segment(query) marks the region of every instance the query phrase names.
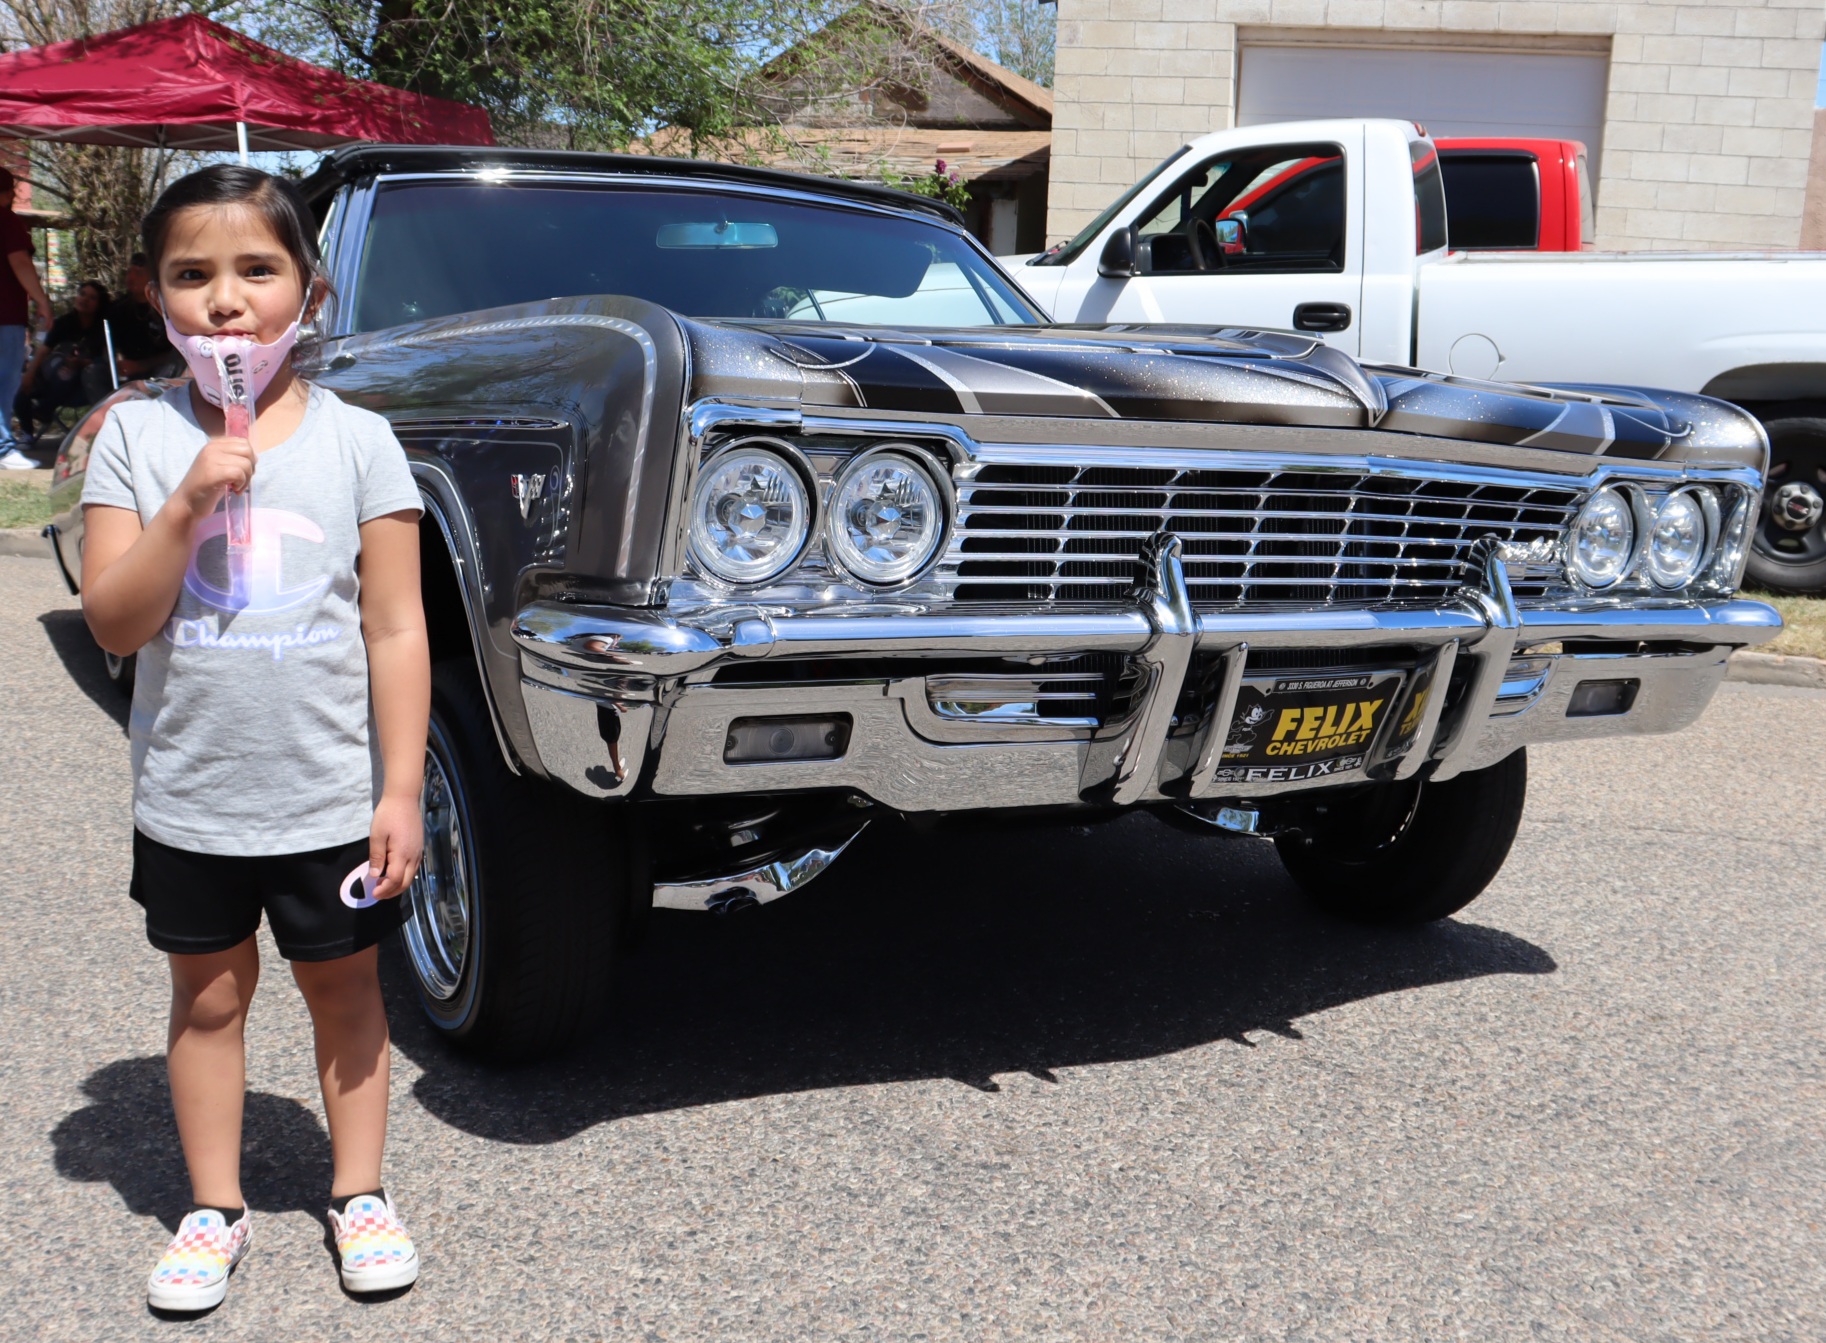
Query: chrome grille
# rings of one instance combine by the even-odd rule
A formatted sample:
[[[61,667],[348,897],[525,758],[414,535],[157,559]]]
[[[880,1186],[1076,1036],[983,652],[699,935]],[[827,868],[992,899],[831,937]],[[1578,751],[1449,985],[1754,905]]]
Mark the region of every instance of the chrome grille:
[[[1467,549],[1484,535],[1524,545],[1537,540],[1557,542],[1579,501],[1576,488],[1366,470],[1338,470],[990,463],[958,485],[958,523],[942,571],[964,602],[1119,601],[1136,581],[1143,542],[1165,528],[1181,539],[1183,568],[1194,600],[1201,605],[1428,603],[1445,599],[1461,584]],[[1551,579],[1534,569],[1512,576],[1518,597],[1540,595]]]

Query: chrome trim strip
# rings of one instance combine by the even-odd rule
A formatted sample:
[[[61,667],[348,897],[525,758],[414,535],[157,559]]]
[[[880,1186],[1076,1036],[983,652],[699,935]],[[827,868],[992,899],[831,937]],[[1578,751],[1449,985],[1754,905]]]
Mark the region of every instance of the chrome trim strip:
[[[1436,609],[1392,610],[1322,608],[1255,612],[1201,612],[1198,617],[1200,647],[1223,649],[1246,637],[1260,647],[1283,649],[1306,648],[1353,648],[1395,643],[1433,645],[1482,633],[1486,623],[1466,608],[1445,607]]]
[[[534,602],[520,612],[511,633],[525,655],[561,666],[677,677],[730,659],[759,657],[1140,652],[1155,635],[1147,616],[1134,607],[1098,612],[799,615],[722,612],[720,622],[701,625],[634,608],[585,607],[568,603]],[[1244,639],[1260,649],[1356,648],[1392,644],[1436,646],[1454,639],[1469,643],[1483,634],[1487,622],[1468,610],[1449,607],[1435,610],[1385,611],[1353,609],[1197,614],[1198,647],[1225,652]],[[1519,612],[1518,643],[1569,639],[1703,642],[1737,646],[1764,643],[1781,631],[1780,616],[1763,602],[1736,600],[1722,603],[1683,603],[1662,609],[1612,608],[1584,611]]]
[[[1707,641],[1744,646],[1764,643],[1776,637],[1782,629],[1781,617],[1770,605],[1756,600],[1736,599],[1712,602],[1671,602],[1659,606],[1607,604],[1581,609],[1522,610],[1520,640],[1529,644],[1563,640],[1600,639],[1643,641],[1672,640],[1694,642]]]
[[[457,507],[458,526],[440,494],[447,491],[451,499],[460,501],[463,495],[440,465],[416,458],[409,462],[427,514],[436,524],[441,532],[456,576],[470,636],[473,657],[498,746],[509,769],[516,774],[523,773],[518,751],[513,748],[506,733],[489,668],[487,653],[484,582],[479,556],[479,548],[467,514]]]
[[[1461,643],[1455,638],[1442,645],[1436,653],[1429,674],[1426,703],[1412,743],[1404,757],[1398,763],[1393,776],[1398,780],[1405,780],[1417,774],[1430,758],[1438,735],[1438,727]]]
[[[824,872],[868,826],[864,819],[847,838],[833,844],[814,845],[741,870],[729,875],[677,882],[655,883],[652,902],[654,907],[693,911],[717,910],[746,896],[761,905],[802,888]]]
[[[1221,677],[1193,763],[1185,783],[1185,791],[1190,796],[1197,797],[1212,785],[1216,771],[1220,764],[1244,675],[1250,645],[1247,641],[1238,643],[1226,656]]]
[[[1018,720],[950,717],[936,711],[931,700],[931,685],[941,677],[908,677],[887,682],[886,697],[900,701],[908,728],[928,742],[963,745],[984,743],[1089,741],[1099,724],[1096,719],[1068,719],[1022,718]]]

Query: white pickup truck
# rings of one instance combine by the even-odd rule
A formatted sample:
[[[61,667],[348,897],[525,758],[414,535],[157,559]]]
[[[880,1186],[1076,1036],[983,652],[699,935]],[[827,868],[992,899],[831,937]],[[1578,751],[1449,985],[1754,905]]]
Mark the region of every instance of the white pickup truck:
[[[1415,367],[1473,378],[1552,384],[1640,385],[1703,393],[1743,405],[1764,422],[1772,460],[1749,573],[1771,587],[1800,592],[1826,588],[1826,254],[1453,252],[1434,143],[1412,122],[1349,119],[1257,126],[1203,136],[1167,159],[1070,241],[1037,256],[1004,260],[1021,285],[1059,321],[1270,328],[1313,332],[1367,363]]]

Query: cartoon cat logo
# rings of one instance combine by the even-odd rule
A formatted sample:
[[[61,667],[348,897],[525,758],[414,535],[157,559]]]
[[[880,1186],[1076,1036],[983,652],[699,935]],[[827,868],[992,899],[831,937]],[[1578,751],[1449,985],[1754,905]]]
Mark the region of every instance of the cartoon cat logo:
[[[1259,702],[1249,706],[1231,725],[1230,736],[1225,745],[1225,754],[1247,753],[1254,747],[1256,730],[1269,716],[1269,710]]]

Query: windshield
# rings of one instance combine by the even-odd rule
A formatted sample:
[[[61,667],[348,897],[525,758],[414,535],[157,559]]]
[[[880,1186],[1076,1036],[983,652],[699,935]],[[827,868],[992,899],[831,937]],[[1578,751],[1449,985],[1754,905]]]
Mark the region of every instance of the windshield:
[[[1058,245],[1035,258],[1028,264],[1039,265],[1066,265],[1076,258],[1114,217],[1128,205],[1175,162],[1189,151],[1190,146],[1181,146],[1101,212],[1078,234],[1068,242]]]
[[[574,295],[611,294],[644,298],[687,316],[945,326],[1027,324],[1042,320],[996,269],[954,232],[920,220],[758,196],[630,186],[461,181],[384,184],[374,203],[357,284],[355,331],[368,331],[501,305]]]

